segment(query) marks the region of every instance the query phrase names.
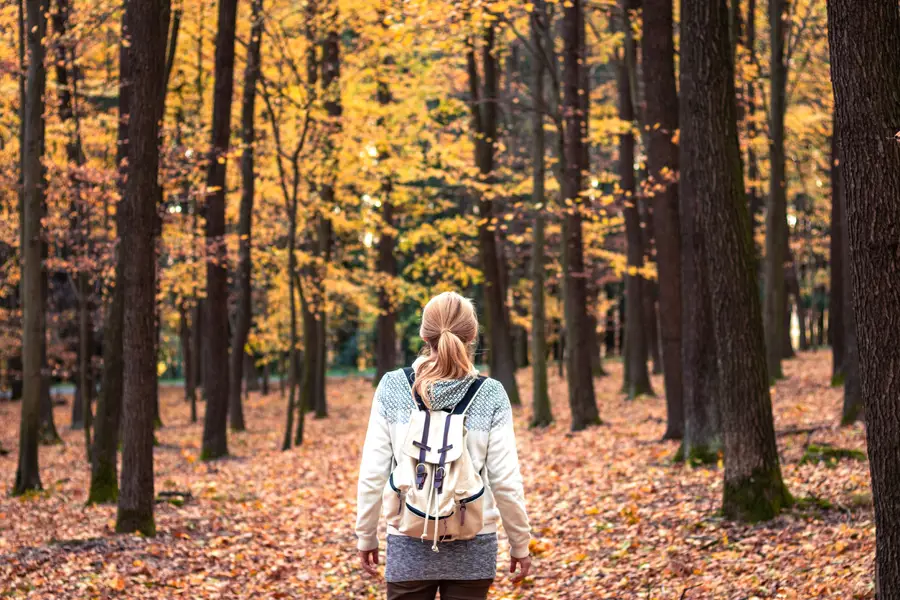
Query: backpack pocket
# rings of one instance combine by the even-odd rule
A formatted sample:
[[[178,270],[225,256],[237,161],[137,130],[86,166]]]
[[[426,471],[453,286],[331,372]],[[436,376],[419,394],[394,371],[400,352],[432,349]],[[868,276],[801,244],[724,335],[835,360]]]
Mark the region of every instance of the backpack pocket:
[[[450,528],[455,539],[473,539],[483,527],[483,516],[485,488],[483,485],[472,494],[469,490],[459,489],[455,490],[454,512]]]
[[[394,472],[390,474],[388,484],[383,494],[383,512],[386,518],[387,524],[392,527],[399,528],[401,520],[406,509],[405,506],[408,486],[404,484],[399,484],[395,482]]]

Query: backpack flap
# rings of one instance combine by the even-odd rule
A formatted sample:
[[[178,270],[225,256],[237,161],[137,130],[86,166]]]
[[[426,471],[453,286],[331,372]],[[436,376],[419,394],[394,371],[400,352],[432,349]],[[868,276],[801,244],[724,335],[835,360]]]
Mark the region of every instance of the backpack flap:
[[[465,416],[461,414],[451,414],[441,411],[416,411],[411,414],[411,418],[405,441],[402,447],[402,453],[420,463],[424,463],[433,465],[450,463],[456,461],[461,456],[464,446],[464,424]]]

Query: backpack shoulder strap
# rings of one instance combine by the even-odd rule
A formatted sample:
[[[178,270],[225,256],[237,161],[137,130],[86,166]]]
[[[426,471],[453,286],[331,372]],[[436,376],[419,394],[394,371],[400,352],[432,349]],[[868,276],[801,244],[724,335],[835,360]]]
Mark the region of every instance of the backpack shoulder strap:
[[[452,414],[465,414],[469,406],[480,388],[487,378],[483,376],[478,376],[470,385],[462,399],[457,403],[452,412]]]
[[[404,367],[403,370],[409,384],[411,391],[413,385],[415,381],[415,372],[413,368],[409,367]],[[413,396],[415,402],[419,410],[426,411],[428,410],[418,393],[414,393]]]

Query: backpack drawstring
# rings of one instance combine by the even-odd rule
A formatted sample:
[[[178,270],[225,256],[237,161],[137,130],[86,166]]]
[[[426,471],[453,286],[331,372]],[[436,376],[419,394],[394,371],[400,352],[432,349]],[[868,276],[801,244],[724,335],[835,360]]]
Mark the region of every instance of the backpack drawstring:
[[[426,503],[425,504],[425,526],[423,532],[420,539],[424,542],[426,538],[427,534],[427,529],[429,521],[429,516],[434,489],[433,485],[429,486],[429,491]],[[426,468],[430,468],[429,464]],[[437,524],[435,521],[435,528]]]

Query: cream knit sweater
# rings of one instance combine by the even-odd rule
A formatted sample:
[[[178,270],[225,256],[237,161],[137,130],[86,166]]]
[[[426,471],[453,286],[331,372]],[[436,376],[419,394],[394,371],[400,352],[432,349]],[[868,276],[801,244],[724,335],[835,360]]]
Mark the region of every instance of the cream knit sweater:
[[[530,528],[525,508],[523,486],[518,461],[510,402],[504,388],[498,381],[488,378],[477,392],[467,411],[467,445],[475,469],[482,472],[486,486],[491,492],[486,499],[484,511],[484,527],[480,534],[496,533],[499,518],[510,541],[511,557],[522,558],[529,555]],[[359,471],[356,531],[359,551],[378,548],[377,530],[382,506],[382,496],[393,465],[398,459],[412,411],[417,410],[407,378],[402,369],[385,374],[375,393]],[[435,410],[455,405],[464,394],[472,379],[437,382],[433,387],[431,403]],[[401,535],[398,531],[388,527],[389,535]]]

